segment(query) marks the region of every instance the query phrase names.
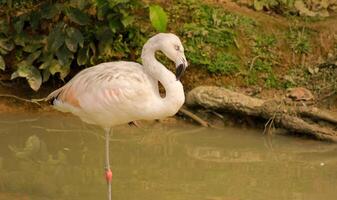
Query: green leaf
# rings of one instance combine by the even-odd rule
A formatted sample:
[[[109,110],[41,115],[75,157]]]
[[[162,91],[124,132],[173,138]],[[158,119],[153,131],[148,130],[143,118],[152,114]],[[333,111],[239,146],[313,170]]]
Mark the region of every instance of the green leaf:
[[[45,82],[48,81],[51,74],[49,71],[49,69],[44,69],[42,72],[42,79],[43,81],[41,82]]]
[[[42,78],[40,73],[39,70],[38,70],[34,67],[32,67],[31,71],[32,71],[30,76],[25,79],[27,79],[30,86],[34,91],[37,91],[40,87],[42,83]]]
[[[90,57],[89,62],[90,60],[90,64],[94,64],[96,53],[96,47],[94,43],[92,41],[89,45],[89,47],[87,51],[87,57]],[[90,51],[91,49],[92,54],[91,58],[90,56]]]
[[[98,27],[97,32],[96,30],[95,37],[100,41],[111,40],[114,36],[114,34],[113,34],[112,30],[105,26],[100,26],[102,27]]]
[[[32,65],[32,63],[27,60],[23,60],[16,64],[16,65],[18,68],[23,67],[30,65]]]
[[[103,21],[106,17],[109,12],[110,11],[109,6],[106,0],[103,0],[105,4],[103,5],[97,5],[97,19]]]
[[[62,80],[68,75],[70,71],[70,67],[69,65],[63,66],[62,67],[58,61],[54,59],[51,63],[50,67],[49,68],[49,72],[53,75],[57,74],[55,73],[60,73],[60,77]]]
[[[129,15],[127,16],[122,19],[122,24],[125,26],[123,27],[127,27],[133,23],[134,19],[134,17]]]
[[[19,77],[19,75],[17,71],[16,71],[12,73],[11,76],[11,80],[12,80]]]
[[[41,50],[39,50],[29,55],[26,59],[31,65],[36,59],[40,57],[41,53]]]
[[[49,68],[49,72],[53,75],[54,75],[59,72],[60,72],[61,66],[57,60],[53,59],[50,63],[49,67],[47,68]]]
[[[157,5],[154,5],[150,6],[150,20],[153,27],[159,32],[165,32],[166,30],[168,19],[166,12],[163,9],[163,8]]]
[[[0,55],[7,55],[9,52],[0,47]]]
[[[104,0],[96,0],[96,3],[97,7],[108,7],[109,5],[108,6],[108,1]]]
[[[41,17],[47,19],[51,19],[60,13],[60,11],[57,6],[59,4],[45,4],[42,8],[41,13]]]
[[[24,20],[22,19],[18,19],[14,24],[14,28],[16,32],[17,33],[21,33],[23,29],[24,24]]]
[[[15,46],[12,40],[7,39],[4,39],[0,40],[0,47],[5,50],[7,51],[11,51],[13,50]]]
[[[1,70],[5,70],[5,62],[2,56],[0,54],[0,68]]]
[[[42,46],[42,44],[29,44],[31,45],[24,46],[23,51],[30,53],[34,52],[41,48]]]
[[[40,87],[42,83],[42,78],[40,73],[38,69],[31,65],[25,65],[27,66],[22,66],[20,67],[12,74],[11,79],[18,78],[16,77],[21,77],[26,78],[31,88],[35,91],[37,91]]]
[[[36,30],[37,29],[39,24],[40,24],[41,17],[41,13],[38,11],[34,11],[36,12],[32,12],[29,17],[29,22],[33,30]]]
[[[91,2],[86,0],[70,0],[70,4],[74,7],[78,8],[78,9],[82,10],[89,5],[90,5]]]
[[[75,39],[79,42],[77,43],[83,43],[84,41],[84,40],[83,36],[79,30],[73,27],[68,27],[66,31],[67,32],[67,36]]]
[[[68,49],[71,51],[75,53],[77,50],[77,45],[78,47],[77,42],[77,41],[72,38],[66,38],[65,41],[65,43]]]
[[[17,34],[14,36],[14,43],[17,45],[21,46],[25,46],[25,44],[27,41],[27,37],[26,33],[22,32],[23,33]]]
[[[63,23],[61,23],[57,25],[56,26],[53,30],[48,36],[47,41],[47,50],[51,52],[56,52],[63,44],[65,39],[65,35],[62,31]]]
[[[39,67],[39,69],[45,69],[50,68],[48,67],[52,64],[51,63],[54,59],[53,57],[55,56],[52,54],[43,54],[43,56],[39,58],[39,62],[43,62],[42,63]]]
[[[43,55],[39,57],[38,62],[42,63],[39,68],[40,69],[47,69],[45,68],[49,67],[50,62],[53,60],[54,56],[53,54],[49,53],[43,52]]]
[[[82,48],[78,51],[77,58],[77,64],[81,66],[81,65],[85,65],[88,61],[87,53],[87,49],[83,48]]]
[[[71,38],[71,39],[76,41],[78,45],[79,43],[80,47],[83,47],[84,42],[84,38],[80,31],[77,29],[73,27],[68,27],[66,31],[68,37]]]
[[[71,63],[71,61],[73,57],[72,51],[71,53],[65,46],[62,46],[56,53],[56,55],[58,59],[59,63],[63,66],[72,64]]]
[[[2,33],[7,34],[9,31],[9,25],[6,19],[0,19],[0,33]]]
[[[35,60],[41,55],[41,50],[37,51],[31,54],[24,60],[23,60],[17,64],[17,66],[18,68],[32,65]]]
[[[47,62],[43,62],[39,67],[39,69],[43,69],[43,70],[48,68],[51,64],[51,61],[45,61]]]
[[[112,8],[118,5],[119,4],[124,4],[129,2],[131,0],[111,0],[113,1],[108,1],[109,3],[110,8]]]
[[[85,13],[78,9],[77,8],[69,7],[70,8],[66,9],[66,14],[69,18],[72,21],[80,25],[86,25],[90,23],[90,16],[86,13]]]
[[[120,21],[119,19],[109,19],[109,23],[108,24],[111,31],[109,32],[114,33],[118,32],[116,31],[122,29],[123,27],[123,26]]]
[[[63,81],[65,77],[69,74],[70,70],[70,65],[66,65],[61,67],[60,76],[60,77]]]

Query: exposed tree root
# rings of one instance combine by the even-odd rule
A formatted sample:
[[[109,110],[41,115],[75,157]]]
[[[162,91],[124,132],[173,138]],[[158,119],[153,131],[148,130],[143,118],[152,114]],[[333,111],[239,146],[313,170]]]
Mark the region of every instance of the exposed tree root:
[[[337,142],[337,113],[334,113],[311,106],[309,107],[305,105],[301,106],[295,105],[297,106],[288,105],[282,100],[264,100],[251,97],[219,87],[212,87],[202,86],[194,89],[188,93],[186,100],[188,106],[200,105],[206,108],[236,112],[252,116],[259,116],[268,120],[265,126],[265,133],[269,133],[273,128],[274,124],[281,126],[291,131],[312,136],[322,140]]]

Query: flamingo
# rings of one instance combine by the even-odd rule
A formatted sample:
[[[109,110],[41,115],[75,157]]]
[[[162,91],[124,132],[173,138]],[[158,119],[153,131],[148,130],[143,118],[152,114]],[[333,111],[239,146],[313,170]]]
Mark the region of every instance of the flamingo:
[[[160,119],[175,115],[183,104],[185,100],[183,86],[180,79],[188,65],[184,52],[183,46],[179,38],[175,35],[171,33],[159,33],[150,38],[144,45],[142,50],[141,57],[143,65],[134,62],[120,61],[102,63],[81,71],[62,87],[50,93],[46,99],[52,104],[55,109],[64,112],[69,112],[77,116],[86,123],[98,125],[105,130],[105,176],[108,187],[108,199],[111,200],[111,186],[112,174],[109,162],[109,138],[114,126],[138,120],[147,120]],[[155,51],[161,51],[171,60],[176,63],[176,73],[175,75],[155,58]],[[165,89],[165,97],[161,97],[158,87],[158,81],[162,84]]]

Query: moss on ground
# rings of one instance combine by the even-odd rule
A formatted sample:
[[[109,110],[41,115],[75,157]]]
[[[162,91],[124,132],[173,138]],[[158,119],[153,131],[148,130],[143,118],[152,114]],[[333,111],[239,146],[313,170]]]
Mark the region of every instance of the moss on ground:
[[[188,88],[192,88],[198,85],[218,85],[228,87],[253,87],[283,89],[296,86],[305,86],[312,89],[310,83],[306,82],[313,75],[308,72],[309,67],[316,66],[323,62],[330,55],[337,59],[337,52],[335,46],[337,42],[337,31],[332,25],[335,20],[317,19],[313,20],[309,18],[294,16],[269,15],[239,6],[231,1],[222,1],[218,4],[214,1],[184,0],[180,1],[171,1],[169,6],[165,7],[170,17],[170,31],[178,33],[182,38],[185,44],[187,57],[192,65],[191,74],[184,78]],[[320,38],[325,34],[329,34],[329,38]],[[333,44],[328,49],[324,47],[329,43]],[[324,52],[319,50],[324,48]]]

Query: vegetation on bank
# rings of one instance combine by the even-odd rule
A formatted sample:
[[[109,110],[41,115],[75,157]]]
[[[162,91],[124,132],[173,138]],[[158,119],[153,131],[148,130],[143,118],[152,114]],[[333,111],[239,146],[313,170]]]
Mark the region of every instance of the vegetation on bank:
[[[0,28],[1,35],[0,46],[2,57],[7,61],[1,63],[1,70],[13,71],[11,79],[22,77],[27,79],[32,89],[38,90],[42,82],[47,82],[51,75],[57,75],[62,80],[70,73],[71,69],[80,66],[89,66],[100,62],[127,58],[130,54],[139,55],[139,45],[144,42],[144,36],[134,22],[137,15],[133,14],[142,6],[137,0],[127,1],[110,1],[98,0],[94,2],[77,0],[79,1],[67,1],[60,3],[50,3],[50,1],[35,2],[30,0],[31,5],[22,4],[7,5],[8,11],[6,17],[2,17]]]
[[[272,10],[289,18],[295,22],[279,25],[262,23],[250,15],[241,14],[225,7],[220,3],[212,3],[212,1],[190,0],[174,0],[169,2],[155,1],[159,6],[151,5],[139,0],[96,0],[90,1],[78,0],[56,1],[9,1],[1,0],[0,9],[7,12],[0,16],[0,68],[3,74],[11,74],[8,78],[14,79],[20,77],[26,78],[33,89],[38,90],[41,84],[48,81],[51,77],[62,80],[71,76],[77,71],[104,61],[123,60],[131,60],[138,61],[142,45],[152,35],[158,31],[164,32],[168,21],[167,31],[174,32],[180,36],[186,48],[186,56],[193,67],[197,68],[200,73],[207,73],[214,77],[230,77],[237,80],[241,85],[252,86],[256,85],[269,88],[284,88],[303,84],[303,80],[296,80],[297,75],[303,77],[305,81],[309,80],[311,73],[307,66],[306,57],[313,52],[313,42],[318,33],[309,27],[310,23],[315,20],[295,16],[300,12],[286,12],[287,6],[282,6],[279,0],[277,4],[270,4],[272,1],[253,1],[252,9],[261,10]]]

